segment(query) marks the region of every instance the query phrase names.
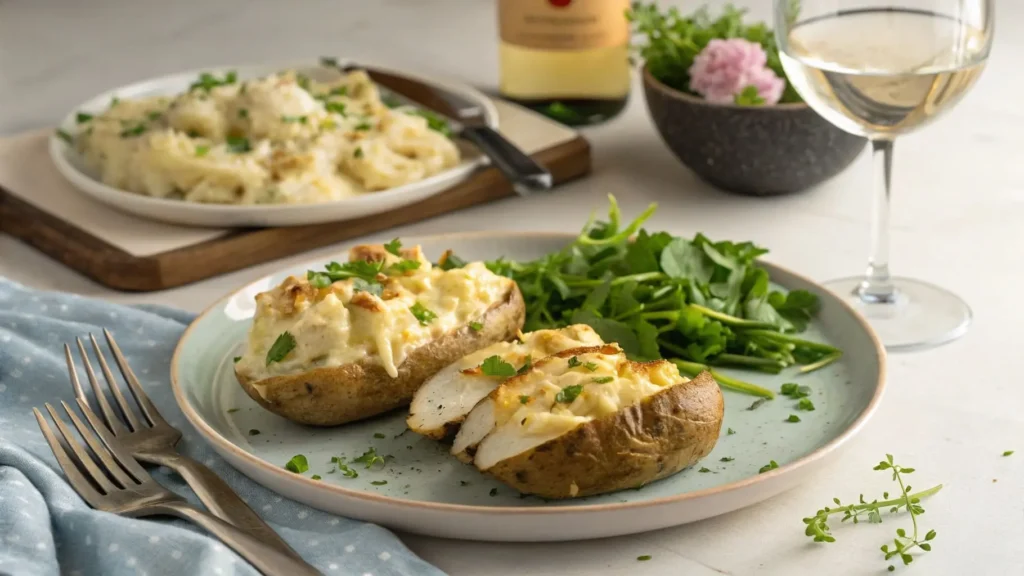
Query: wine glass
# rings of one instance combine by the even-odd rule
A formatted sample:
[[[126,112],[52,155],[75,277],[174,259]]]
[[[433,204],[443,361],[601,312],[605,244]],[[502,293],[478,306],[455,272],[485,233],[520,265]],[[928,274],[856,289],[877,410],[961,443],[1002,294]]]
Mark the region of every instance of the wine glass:
[[[994,29],[994,0],[817,0],[802,3],[798,0],[774,0],[774,25],[782,63],[790,82],[810,107],[836,127],[870,139],[876,176],[872,249],[865,276],[826,282],[827,287],[847,297],[865,315],[890,351],[933,347],[963,335],[971,320],[971,310],[963,300],[945,289],[919,280],[891,276],[888,265],[889,219],[894,138],[929,123],[958,102],[979,78],[990,50]]]

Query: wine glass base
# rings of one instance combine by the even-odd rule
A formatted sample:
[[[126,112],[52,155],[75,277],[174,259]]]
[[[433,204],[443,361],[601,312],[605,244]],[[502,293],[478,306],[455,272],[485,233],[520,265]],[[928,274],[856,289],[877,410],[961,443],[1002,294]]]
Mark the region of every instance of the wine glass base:
[[[862,300],[857,292],[863,277],[846,278],[825,282],[825,286],[845,299],[849,304],[866,318],[888,351],[904,351],[928,349],[951,341],[965,334],[972,319],[972,310],[962,299],[951,292],[929,283],[908,278],[891,278],[897,290],[897,297],[893,303],[873,303]]]

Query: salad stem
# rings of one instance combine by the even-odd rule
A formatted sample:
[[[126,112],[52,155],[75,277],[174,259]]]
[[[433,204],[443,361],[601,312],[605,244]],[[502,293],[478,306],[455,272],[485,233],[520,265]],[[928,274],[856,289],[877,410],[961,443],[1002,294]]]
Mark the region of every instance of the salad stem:
[[[706,365],[675,358],[670,360],[678,367],[680,371],[689,376],[693,377],[703,371],[708,371],[721,387],[743,393],[770,399],[774,399],[775,393],[767,389],[754,384],[729,377],[720,373]]]

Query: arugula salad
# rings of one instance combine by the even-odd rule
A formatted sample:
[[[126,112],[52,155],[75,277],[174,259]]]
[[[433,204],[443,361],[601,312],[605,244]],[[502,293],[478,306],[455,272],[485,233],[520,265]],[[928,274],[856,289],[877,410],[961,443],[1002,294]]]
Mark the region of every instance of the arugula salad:
[[[611,195],[607,221],[596,221],[592,216],[574,242],[562,250],[525,263],[502,258],[486,263],[490,271],[515,279],[525,299],[527,315],[524,331],[561,327],[576,323],[589,324],[606,342],[617,342],[633,360],[669,359],[691,377],[708,368],[722,387],[771,399],[774,391],[718,373],[713,367],[733,367],[775,374],[797,365],[802,373],[816,370],[842,357],[838,348],[799,337],[820,308],[817,295],[801,290],[786,292],[772,288],[768,272],[755,261],[768,251],[749,242],[713,241],[699,233],[690,240],[664,232],[648,232],[641,225],[657,210],[654,203],[634,220],[624,224],[616,199]]]

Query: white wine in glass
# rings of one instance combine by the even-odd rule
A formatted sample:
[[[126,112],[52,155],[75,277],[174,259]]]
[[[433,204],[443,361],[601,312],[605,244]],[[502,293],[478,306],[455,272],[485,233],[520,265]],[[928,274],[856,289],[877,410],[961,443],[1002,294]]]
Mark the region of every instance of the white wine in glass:
[[[871,256],[865,276],[826,282],[828,287],[841,294],[848,294],[855,306],[867,317],[889,350],[924,348],[947,342],[965,333],[971,319],[971,310],[957,295],[927,282],[890,276],[888,264],[888,226],[894,139],[934,120],[960,100],[979,78],[990,50],[994,26],[993,0],[909,0],[885,2],[866,0],[819,0],[801,3],[797,0],[775,0],[775,25],[782,63],[792,86],[813,109],[836,127],[871,139],[877,174]]]

